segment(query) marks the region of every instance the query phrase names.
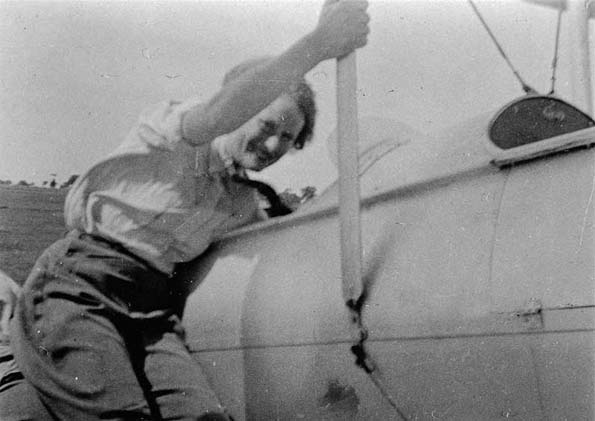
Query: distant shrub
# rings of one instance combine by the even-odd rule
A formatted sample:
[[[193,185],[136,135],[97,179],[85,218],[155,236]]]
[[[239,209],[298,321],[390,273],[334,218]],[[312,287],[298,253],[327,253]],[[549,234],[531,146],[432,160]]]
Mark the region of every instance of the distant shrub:
[[[297,194],[293,192],[289,189],[287,189],[279,194],[280,199],[286,206],[295,211],[301,205],[316,196],[316,187],[308,186],[301,189],[301,193]]]
[[[68,180],[61,185],[60,188],[67,188],[69,187],[78,179],[79,175],[71,175]]]

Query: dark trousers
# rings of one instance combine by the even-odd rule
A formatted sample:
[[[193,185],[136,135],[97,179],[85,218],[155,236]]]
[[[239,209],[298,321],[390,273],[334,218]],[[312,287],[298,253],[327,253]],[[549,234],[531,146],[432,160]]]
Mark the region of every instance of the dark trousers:
[[[176,307],[180,301],[171,279],[118,246],[101,239],[72,231],[66,238],[55,243],[42,254],[25,284],[15,312],[12,335],[12,346],[19,367],[53,417],[64,420],[195,420],[204,415],[208,419],[228,419],[200,367],[190,354],[184,341],[184,333]]]

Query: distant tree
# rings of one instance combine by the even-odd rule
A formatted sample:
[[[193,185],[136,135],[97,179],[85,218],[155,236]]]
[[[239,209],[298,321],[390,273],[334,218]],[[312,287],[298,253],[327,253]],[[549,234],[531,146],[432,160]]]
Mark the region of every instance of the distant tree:
[[[46,186],[48,183],[48,181],[43,181],[42,186]]]
[[[291,191],[290,189],[285,190],[279,194],[279,197],[283,203],[284,204],[288,207],[294,211],[299,207],[300,203],[300,196],[299,196]]]
[[[33,183],[29,183],[24,180],[20,180],[17,184],[17,186],[23,186],[27,187],[32,186],[35,184]]]
[[[315,197],[316,193],[316,187],[308,186],[301,189],[301,194],[297,194],[289,189],[287,189],[280,193],[279,196],[282,201],[286,206],[295,211],[297,209],[303,204]]]
[[[308,186],[306,187],[301,189],[301,193],[302,193],[300,201],[303,203],[315,197],[317,189],[313,186]]]
[[[69,187],[78,179],[79,175],[71,175],[68,180],[61,185],[60,188],[67,188]]]
[[[52,177],[51,181],[49,181],[49,187],[52,188],[56,188],[57,184],[56,178],[57,174],[55,173],[49,173],[50,177]]]
[[[0,180],[0,185],[11,185],[12,183],[12,181],[10,180]]]

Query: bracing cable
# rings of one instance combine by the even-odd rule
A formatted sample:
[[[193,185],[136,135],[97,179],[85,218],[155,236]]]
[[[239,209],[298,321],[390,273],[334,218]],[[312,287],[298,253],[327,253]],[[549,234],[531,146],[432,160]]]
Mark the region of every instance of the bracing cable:
[[[550,95],[554,94],[555,90],[556,77],[556,73],[558,61],[558,56],[560,33],[561,21],[563,10],[561,6],[558,12],[556,30],[556,35],[554,51],[554,56],[552,62],[551,88],[549,94]]]
[[[523,90],[527,93],[532,93],[536,92],[533,88],[528,85],[522,78],[517,70],[513,65],[506,54],[498,41],[495,37],[491,30],[476,6],[473,0],[468,0],[468,2],[479,19],[485,29],[497,48],[499,52],[506,62],[519,82],[522,86]]]
[[[522,86],[523,90],[527,93],[535,93],[536,91],[527,84],[522,78],[517,70],[513,65],[500,44],[494,35],[489,26],[479,11],[473,0],[468,0],[468,2],[497,48],[499,52],[506,62],[511,70]],[[549,95],[552,95],[555,91],[556,73],[558,61],[558,56],[560,35],[561,21],[563,10],[561,6],[558,12],[556,30],[556,34],[554,50],[554,56],[552,62],[552,66],[551,87]]]

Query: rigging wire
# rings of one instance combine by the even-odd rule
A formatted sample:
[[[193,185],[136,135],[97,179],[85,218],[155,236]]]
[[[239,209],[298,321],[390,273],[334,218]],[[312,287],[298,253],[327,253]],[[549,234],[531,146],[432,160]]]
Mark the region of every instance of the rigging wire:
[[[554,56],[552,62],[551,88],[549,94],[550,95],[554,94],[555,90],[556,77],[556,73],[558,61],[558,55],[560,35],[561,21],[563,10],[560,6],[557,18],[556,35],[554,51]]]
[[[496,46],[499,52],[506,62],[522,86],[523,90],[527,93],[536,93],[536,91],[525,82],[522,78],[519,73],[513,65],[497,40],[481,14],[477,8],[473,0],[468,0],[468,2],[484,27],[489,35]]]
[[[511,62],[485,20],[479,11],[473,0],[468,0],[468,2],[490,37],[496,46],[499,52],[506,62],[522,86],[523,90],[527,93],[538,93],[525,82]],[[562,15],[564,8],[560,7],[558,12],[556,30],[556,34],[554,50],[554,56],[552,62],[551,88],[548,95],[552,95],[555,91],[556,75],[558,60],[561,23]]]

